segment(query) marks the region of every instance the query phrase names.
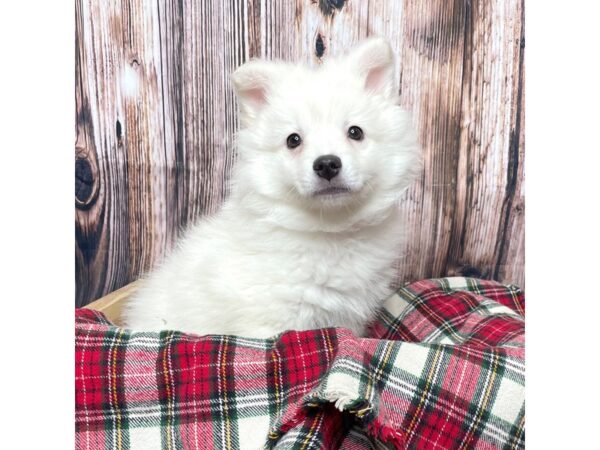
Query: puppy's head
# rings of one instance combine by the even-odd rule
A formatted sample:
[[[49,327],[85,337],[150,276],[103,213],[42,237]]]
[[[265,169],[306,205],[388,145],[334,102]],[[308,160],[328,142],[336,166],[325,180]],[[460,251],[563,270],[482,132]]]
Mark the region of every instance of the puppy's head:
[[[296,229],[339,231],[363,223],[375,223],[386,218],[401,193],[412,181],[419,168],[419,150],[407,114],[398,106],[394,76],[394,57],[389,45],[381,38],[368,39],[346,55],[328,61],[318,69],[280,62],[252,61],[240,67],[232,76],[240,107],[241,129],[237,137],[238,161],[232,181],[235,195],[242,196],[249,207],[284,226]]]

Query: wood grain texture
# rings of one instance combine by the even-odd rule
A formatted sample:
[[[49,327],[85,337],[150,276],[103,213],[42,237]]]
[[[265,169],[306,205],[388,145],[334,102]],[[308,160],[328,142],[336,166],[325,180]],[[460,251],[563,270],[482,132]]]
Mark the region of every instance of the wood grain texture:
[[[186,223],[217,210],[227,195],[227,179],[234,161],[233,136],[238,126],[229,74],[240,64],[255,56],[305,61],[314,66],[372,34],[388,37],[398,56],[399,89],[402,105],[412,112],[423,148],[425,165],[422,178],[409,189],[399,205],[408,223],[407,243],[398,261],[398,282],[461,273],[524,285],[524,182],[523,85],[524,21],[523,0],[444,0],[420,1],[266,0],[198,1],[186,0],[117,0],[108,3],[76,0],[76,252],[77,306],[83,305],[136,279],[164,257]]]

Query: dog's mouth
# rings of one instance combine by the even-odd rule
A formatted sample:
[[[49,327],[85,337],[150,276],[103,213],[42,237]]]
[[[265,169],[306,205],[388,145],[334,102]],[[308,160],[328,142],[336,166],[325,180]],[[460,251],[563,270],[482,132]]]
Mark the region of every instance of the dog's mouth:
[[[350,189],[346,187],[332,186],[333,187],[328,187],[315,192],[314,191],[314,196],[335,196],[347,194],[351,193]]]

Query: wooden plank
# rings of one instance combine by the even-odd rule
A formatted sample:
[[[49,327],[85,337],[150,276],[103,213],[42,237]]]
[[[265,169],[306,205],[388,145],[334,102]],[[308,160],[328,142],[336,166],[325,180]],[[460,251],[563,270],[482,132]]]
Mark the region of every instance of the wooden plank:
[[[524,286],[524,193],[523,189],[524,167],[524,147],[522,113],[524,108],[523,87],[523,3],[519,0],[501,2],[474,2],[469,11],[466,36],[467,56],[463,81],[463,96],[457,190],[459,194],[453,221],[453,244],[448,264],[452,268],[466,264],[477,268],[483,278],[492,278]]]
[[[129,227],[127,217],[118,210],[127,206],[127,201],[124,183],[126,173],[117,137],[120,128],[116,126],[115,102],[117,85],[115,69],[120,59],[120,47],[106,37],[109,30],[108,21],[110,16],[120,17],[112,11],[84,1],[76,2],[76,22],[77,26],[76,41],[76,104],[77,112],[76,145],[76,205],[76,265],[77,305],[80,306],[125,283],[128,276],[127,270],[129,253],[127,234],[122,232]],[[112,260],[119,254],[128,258],[121,261],[120,267],[115,267]]]
[[[204,1],[146,0],[120,0],[109,4],[80,0],[76,1],[77,83],[76,163],[77,305],[85,304],[139,277],[167,255],[182,227],[197,217],[217,211],[227,194],[227,179],[235,157],[231,142],[238,125],[229,75],[237,66],[253,56],[305,61],[315,66],[369,35],[387,36],[398,55],[400,103],[412,112],[423,148],[425,167],[422,178],[406,193],[400,205],[407,222],[407,242],[398,263],[398,282],[462,272],[524,285],[523,97],[523,0],[492,1],[438,0],[423,3],[416,0],[271,2],[263,0]]]
[[[110,293],[103,297],[88,304],[84,307],[101,312],[112,322],[117,325],[121,325],[121,319],[123,308],[127,300],[135,291],[139,285],[139,281],[135,281]]]
[[[404,212],[407,225],[407,240],[399,266],[399,282],[443,275],[446,271],[450,248],[452,220],[457,199],[456,170],[460,150],[457,141],[460,130],[461,101],[465,42],[465,20],[468,4],[462,0],[421,2],[414,0],[404,1],[402,25],[401,76],[401,104],[413,114],[414,122],[418,129],[423,151],[424,169],[422,179],[409,190],[400,205],[400,209]]]

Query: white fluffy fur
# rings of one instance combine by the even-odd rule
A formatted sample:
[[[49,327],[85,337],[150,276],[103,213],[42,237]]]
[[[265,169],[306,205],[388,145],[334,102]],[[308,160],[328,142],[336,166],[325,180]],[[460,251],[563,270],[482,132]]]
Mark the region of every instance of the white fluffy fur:
[[[407,115],[398,105],[395,89],[393,52],[384,40],[376,38],[365,41],[346,55],[330,60],[317,69],[282,62],[252,61],[240,67],[232,76],[239,103],[242,127],[237,137],[238,158],[232,175],[230,196],[219,213],[192,226],[166,261],[148,277],[126,307],[125,322],[128,327],[139,330],[175,329],[198,334],[231,334],[265,338],[288,329],[311,329],[323,327],[347,327],[360,336],[375,311],[389,294],[403,229],[396,203],[400,195],[414,179],[420,168],[418,145]],[[312,167],[314,159],[323,154],[335,154],[341,158],[343,166],[339,175],[329,182],[315,174]],[[351,193],[315,196],[315,192],[329,185],[348,187]],[[365,132],[362,142],[347,138],[347,129],[355,124]],[[291,150],[286,145],[286,137],[297,132],[303,139],[301,146]]]

